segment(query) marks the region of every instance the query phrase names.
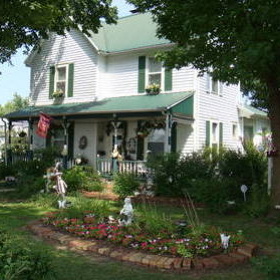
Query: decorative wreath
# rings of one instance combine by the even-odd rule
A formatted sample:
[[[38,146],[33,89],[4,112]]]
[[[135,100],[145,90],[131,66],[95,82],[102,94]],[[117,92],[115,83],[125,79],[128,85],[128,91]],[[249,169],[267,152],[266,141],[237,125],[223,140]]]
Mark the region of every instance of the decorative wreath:
[[[79,148],[81,149],[85,149],[87,146],[87,137],[86,136],[82,136],[79,141]]]

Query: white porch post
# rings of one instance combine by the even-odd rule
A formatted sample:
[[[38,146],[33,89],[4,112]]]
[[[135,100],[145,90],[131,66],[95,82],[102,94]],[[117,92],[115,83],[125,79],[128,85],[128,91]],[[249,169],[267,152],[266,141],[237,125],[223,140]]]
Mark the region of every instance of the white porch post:
[[[171,132],[172,118],[170,114],[168,113],[166,114],[165,127],[165,135],[164,152],[166,153],[170,153],[171,149]]]

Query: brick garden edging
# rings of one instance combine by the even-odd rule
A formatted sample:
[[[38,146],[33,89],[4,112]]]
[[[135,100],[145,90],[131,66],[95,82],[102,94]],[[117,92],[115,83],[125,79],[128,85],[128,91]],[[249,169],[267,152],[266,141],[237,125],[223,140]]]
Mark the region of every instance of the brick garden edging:
[[[174,270],[184,270],[207,269],[219,268],[233,265],[246,262],[253,256],[255,255],[257,249],[257,245],[251,244],[248,243],[238,248],[236,251],[226,254],[215,255],[210,257],[192,259],[181,257],[160,256],[125,248],[108,245],[108,243],[103,241],[97,240],[92,241],[86,240],[56,231],[49,227],[42,225],[40,221],[36,221],[26,226],[30,231],[44,239],[48,239],[78,250],[97,253],[121,261],[126,261],[155,268]]]

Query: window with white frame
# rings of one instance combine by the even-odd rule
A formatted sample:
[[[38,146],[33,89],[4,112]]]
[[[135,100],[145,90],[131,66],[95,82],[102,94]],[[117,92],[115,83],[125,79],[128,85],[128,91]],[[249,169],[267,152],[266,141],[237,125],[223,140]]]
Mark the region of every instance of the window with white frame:
[[[210,93],[218,95],[223,95],[223,83],[216,79],[215,79],[208,74],[207,75],[207,92]]]
[[[212,122],[212,131],[211,136],[212,134],[211,141],[212,145],[214,144],[218,144],[218,123],[214,122]]]
[[[147,81],[147,85],[156,84],[160,86],[161,88],[162,80],[162,64],[159,60],[158,62],[154,57],[149,57],[148,60],[148,67],[147,76],[148,74]]]
[[[60,92],[66,95],[68,85],[67,80],[68,82],[68,65],[64,65],[66,64],[62,65],[57,65],[55,69],[55,83],[54,88],[55,92]]]

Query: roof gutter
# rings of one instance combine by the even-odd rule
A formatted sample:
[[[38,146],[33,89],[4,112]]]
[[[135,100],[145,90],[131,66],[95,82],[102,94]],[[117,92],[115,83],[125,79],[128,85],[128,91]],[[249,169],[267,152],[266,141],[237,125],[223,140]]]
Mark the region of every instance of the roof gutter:
[[[171,47],[175,45],[175,43],[164,43],[162,44],[146,46],[135,48],[124,50],[108,52],[110,51],[99,50],[98,53],[98,54],[106,56],[116,55],[126,53],[132,53],[141,51],[145,51],[151,49],[166,48]]]

